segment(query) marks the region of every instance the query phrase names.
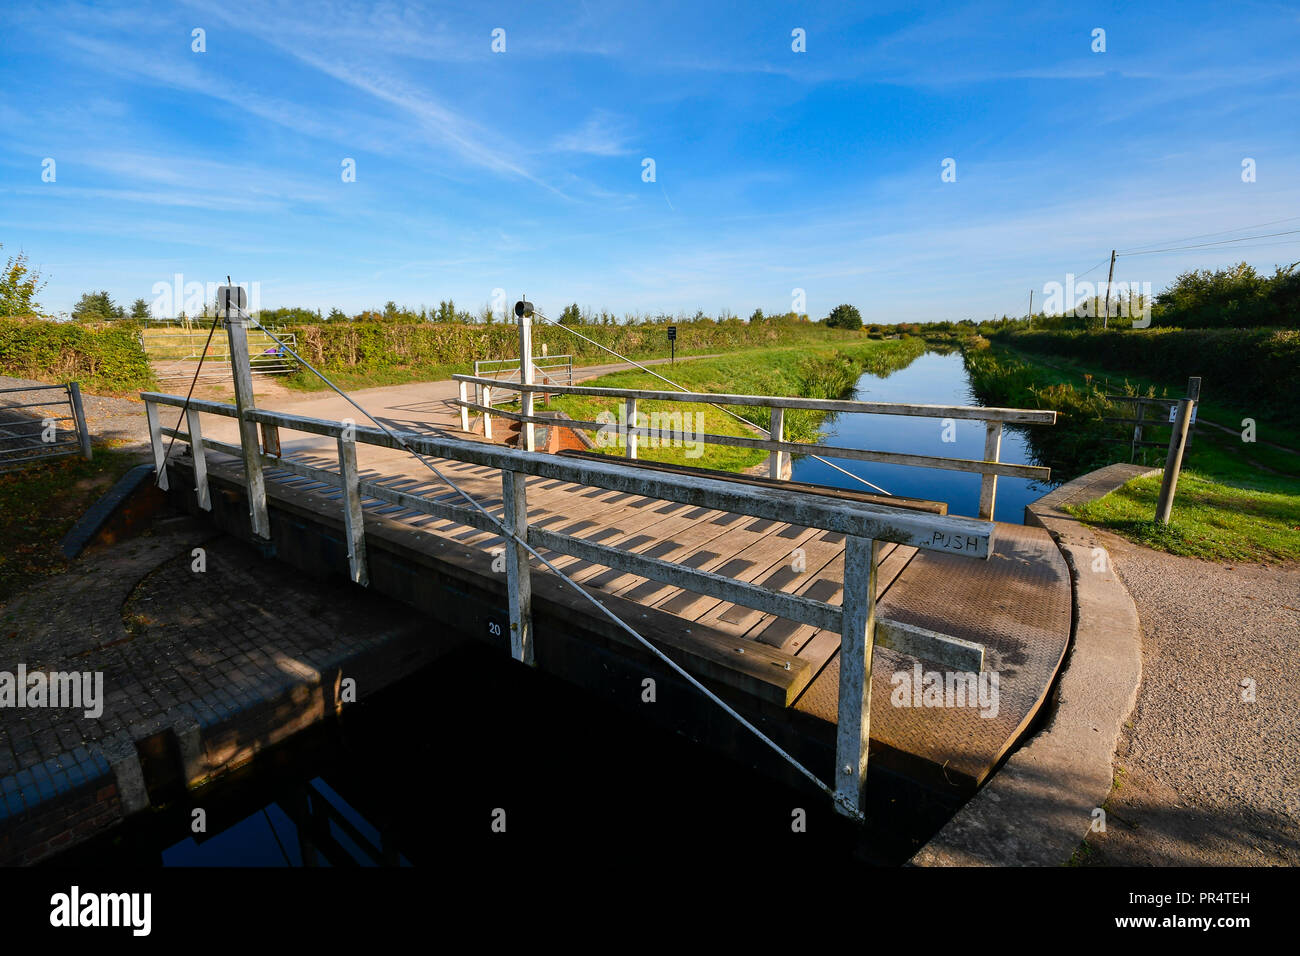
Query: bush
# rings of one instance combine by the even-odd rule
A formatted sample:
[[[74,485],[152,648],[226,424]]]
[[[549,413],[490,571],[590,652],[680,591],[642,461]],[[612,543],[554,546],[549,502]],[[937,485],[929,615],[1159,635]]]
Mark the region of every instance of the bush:
[[[102,326],[95,326],[39,320],[0,320],[0,370],[8,375],[51,383],[78,381],[87,389],[111,392],[132,392],[155,387],[155,378],[138,339],[138,328],[132,323],[119,322]]]

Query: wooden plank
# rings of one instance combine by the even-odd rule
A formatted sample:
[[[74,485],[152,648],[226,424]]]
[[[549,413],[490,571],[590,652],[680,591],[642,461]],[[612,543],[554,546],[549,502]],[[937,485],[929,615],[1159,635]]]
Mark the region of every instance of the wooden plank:
[[[361,506],[355,442],[341,434],[337,439],[339,466],[339,487],[342,493],[345,534],[350,575],[353,582],[368,587],[369,581],[366,554],[364,517]]]

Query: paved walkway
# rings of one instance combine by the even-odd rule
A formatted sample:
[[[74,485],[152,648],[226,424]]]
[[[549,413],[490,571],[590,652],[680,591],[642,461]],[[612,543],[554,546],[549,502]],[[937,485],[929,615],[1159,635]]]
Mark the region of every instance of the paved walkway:
[[[1108,831],[1089,835],[1082,861],[1090,865],[1300,865],[1300,684],[1296,679],[1296,638],[1300,631],[1300,566],[1225,565],[1150,551],[1104,531],[1094,531],[1111,555],[1115,567],[1137,604],[1143,631],[1143,676],[1137,705],[1125,727],[1117,752],[1117,785],[1108,802]],[[1254,681],[1255,701],[1244,701],[1243,680]]]

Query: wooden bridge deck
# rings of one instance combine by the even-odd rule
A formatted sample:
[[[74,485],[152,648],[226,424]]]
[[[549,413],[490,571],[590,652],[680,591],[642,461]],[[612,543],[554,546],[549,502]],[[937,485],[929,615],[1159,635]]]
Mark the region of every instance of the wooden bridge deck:
[[[877,585],[881,615],[986,645],[986,669],[998,675],[997,707],[899,706],[896,675],[935,668],[880,647],[875,649],[871,722],[872,756],[915,777],[968,791],[984,780],[1036,714],[1060,664],[1070,636],[1071,600],[1068,571],[1057,548],[1041,529],[998,524],[995,553],[986,563],[890,543],[883,545]],[[529,524],[838,605],[842,595],[845,552],[843,535],[558,481],[530,477],[527,482]],[[732,686],[787,712],[832,725],[836,721],[840,635],[563,555],[542,552],[580,585],[607,597],[610,608],[640,607],[646,634],[687,652],[682,662],[701,677]],[[363,500],[369,537],[373,527],[418,530],[483,558],[503,543],[499,536],[369,498]],[[450,504],[464,504],[463,498],[408,455],[371,448],[361,462],[363,478]],[[302,506],[335,517],[342,512],[339,488],[281,470],[266,470],[271,499],[289,495]],[[500,472],[456,461],[437,461],[444,473],[495,515],[502,511]],[[337,457],[310,437],[284,452],[305,463],[336,472]],[[243,483],[241,462],[209,451],[209,477]],[[562,588],[554,575],[534,562],[534,582],[546,577]],[[597,611],[578,600],[572,612],[599,619]],[[485,586],[500,588],[503,575],[487,573]]]

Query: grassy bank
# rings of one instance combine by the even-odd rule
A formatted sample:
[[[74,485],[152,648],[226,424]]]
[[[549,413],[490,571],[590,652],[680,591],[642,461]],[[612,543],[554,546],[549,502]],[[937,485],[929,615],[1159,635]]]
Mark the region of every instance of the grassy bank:
[[[1275,562],[1300,560],[1300,498],[1292,484],[1289,491],[1266,479],[1261,484],[1275,486],[1270,490],[1222,483],[1194,472],[1184,471],[1180,476],[1173,515],[1168,526],[1152,521],[1161,483],[1160,475],[1137,479],[1098,500],[1067,509],[1084,522],[1107,529],[1144,546],[1174,554],[1224,562],[1241,561]]]
[[[702,359],[657,371],[690,390],[700,392],[799,396],[832,399],[846,397],[861,374],[868,372],[884,376],[909,364],[926,351],[921,339],[861,342],[850,346],[793,347],[749,350],[719,358]],[[638,451],[643,459],[735,471],[762,463],[769,456],[762,450],[705,445],[700,456],[690,447],[647,447],[643,442]],[[638,403],[638,413],[689,416],[686,432],[751,437],[763,437],[752,428],[711,406],[664,401]],[[590,396],[568,396],[554,399],[547,408],[562,411],[574,419],[593,421],[601,412],[617,414],[619,402]],[[644,372],[634,370],[602,376],[585,384],[601,387],[670,390],[670,386]],[[825,415],[792,409],[785,414],[785,435],[795,441],[817,440]],[[762,407],[724,406],[765,430],[770,426],[770,410]],[[597,449],[616,456],[624,452],[619,447]]]
[[[1162,526],[1153,521],[1161,477],[1138,478],[1107,496],[1071,510],[1080,520],[1112,531],[1142,545],[1175,554],[1219,561],[1283,561],[1300,559],[1300,455],[1261,444],[1244,442],[1239,430],[1222,431],[1209,425],[1217,416],[1240,423],[1241,409],[1226,403],[1206,401],[1204,420],[1186,453],[1170,524]],[[1042,357],[999,348],[967,349],[966,362],[981,401],[1058,408],[1061,412],[1056,428],[1031,431],[1028,436],[1037,457],[1058,458],[1062,476],[1072,476],[1112,462],[1129,460],[1129,445],[1103,441],[1108,437],[1130,438],[1132,426],[1105,422],[1104,417],[1129,417],[1129,406],[1107,403],[1104,394],[1140,394],[1174,398],[1185,393],[1185,381],[1170,386],[1147,376],[1110,380],[1103,370],[1056,356]],[[1257,433],[1287,438],[1287,427],[1267,418],[1257,421]],[[1160,469],[1165,462],[1164,448],[1145,449],[1139,461]],[[1149,429],[1148,439],[1168,438],[1168,428]]]

